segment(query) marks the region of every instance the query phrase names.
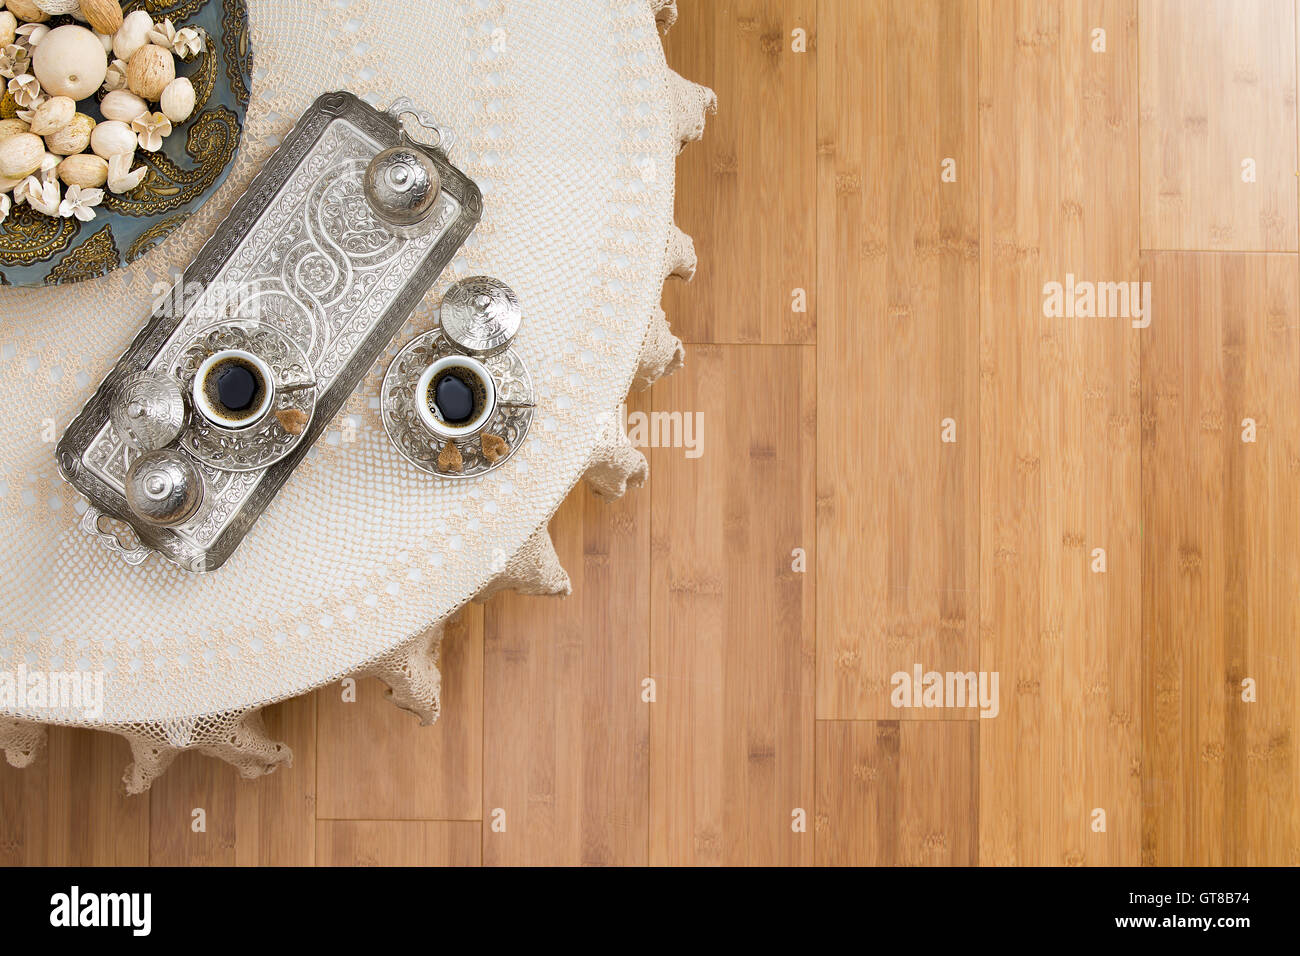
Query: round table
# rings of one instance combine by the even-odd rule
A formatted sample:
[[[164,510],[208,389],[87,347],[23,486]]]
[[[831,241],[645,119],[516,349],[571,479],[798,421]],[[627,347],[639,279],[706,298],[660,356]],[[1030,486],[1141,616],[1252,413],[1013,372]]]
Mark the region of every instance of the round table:
[[[618,409],[630,387],[646,385],[682,359],[658,304],[664,278],[693,271],[691,243],[672,224],[674,161],[681,144],[699,136],[713,95],[667,69],[656,29],[669,26],[676,10],[665,0],[509,0],[442,0],[409,4],[339,4],[330,0],[251,0],[254,87],[237,164],[219,193],[153,253],[108,276],[70,286],[0,290],[0,692],[0,744],[14,765],[34,760],[49,722],[100,727],[127,736],[135,755],[124,782],[133,793],[145,789],[179,751],[193,748],[229,760],[248,777],[269,772],[290,755],[261,729],[260,708],[350,675],[375,674],[392,686],[394,701],[430,722],[438,716],[440,624],[465,603],[507,587],[548,594],[569,589],[545,529],[550,516],[580,477],[608,497],[645,477],[645,460],[626,442]],[[348,88],[379,107],[408,95],[459,134],[450,158],[480,184],[486,209],[476,232],[226,565],[209,575],[189,574],[155,557],[133,568],[76,527],[87,503],[56,473],[53,444],[135,335],[160,291],[168,288],[296,119],[319,92]],[[525,307],[525,320],[515,346],[532,371],[540,402],[528,440],[507,465],[476,481],[440,481],[411,466],[390,444],[378,415],[378,391],[389,360],[408,339],[434,325],[434,307],[451,281],[473,274],[493,274],[514,287]],[[102,676],[102,707],[16,699],[14,684],[71,673]]]

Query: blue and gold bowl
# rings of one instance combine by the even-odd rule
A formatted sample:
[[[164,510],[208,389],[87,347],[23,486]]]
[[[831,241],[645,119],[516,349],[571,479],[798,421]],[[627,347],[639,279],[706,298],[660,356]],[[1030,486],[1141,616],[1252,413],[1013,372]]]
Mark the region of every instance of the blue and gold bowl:
[[[196,91],[196,107],[191,117],[174,129],[156,154],[137,149],[133,168],[143,164],[148,170],[140,186],[120,196],[107,191],[94,219],[83,223],[74,218],[53,218],[34,211],[27,204],[15,205],[0,227],[0,284],[30,286],[65,283],[101,276],[148,253],[214,194],[231,168],[240,140],[251,87],[252,56],[246,0],[133,0],[122,5],[126,12],[144,8],[157,22],[169,17],[178,30],[184,26],[200,27],[207,35],[207,49],[189,62],[176,59],[177,75],[190,77]],[[100,121],[97,98],[79,103],[77,108]],[[0,104],[0,115],[12,115],[13,105],[7,100]],[[74,21],[68,16],[49,20],[50,25]]]

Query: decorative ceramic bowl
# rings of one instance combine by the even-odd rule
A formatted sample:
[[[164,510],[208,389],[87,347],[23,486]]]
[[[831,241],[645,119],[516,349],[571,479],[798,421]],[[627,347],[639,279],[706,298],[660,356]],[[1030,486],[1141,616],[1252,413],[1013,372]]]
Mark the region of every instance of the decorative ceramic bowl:
[[[133,166],[144,165],[149,169],[138,188],[120,195],[107,192],[91,221],[46,216],[17,203],[0,227],[0,284],[32,286],[70,282],[101,276],[148,253],[212,196],[231,168],[241,137],[251,85],[252,56],[246,0],[132,0],[122,5],[125,12],[144,8],[157,22],[169,17],[178,29],[184,26],[200,27],[207,35],[207,49],[189,62],[176,60],[177,76],[189,76],[197,94],[193,115],[175,129],[156,154],[137,149]],[[78,109],[101,121],[97,103],[103,92],[78,104]],[[0,117],[13,116],[13,103],[0,102]],[[74,21],[71,17],[56,17],[47,22],[52,26]]]

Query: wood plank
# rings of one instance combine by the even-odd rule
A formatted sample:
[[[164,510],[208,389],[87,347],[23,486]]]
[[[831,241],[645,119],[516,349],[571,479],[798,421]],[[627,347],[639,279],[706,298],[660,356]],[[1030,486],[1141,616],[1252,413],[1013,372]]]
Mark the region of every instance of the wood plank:
[[[316,826],[319,861],[321,866],[476,866],[480,864],[480,823],[476,821],[368,821],[320,820]]]
[[[264,715],[267,731],[271,738],[288,742],[293,751],[293,764],[249,785],[243,781],[236,789],[236,864],[243,866],[306,866],[314,863],[317,774],[316,769],[316,695],[311,694],[266,708]]]
[[[974,670],[978,656],[975,593],[978,577],[978,429],[977,354],[979,251],[976,75],[977,6],[948,0],[893,0],[885,3],[823,3],[820,12],[818,132],[819,282],[818,402],[823,422],[818,438],[818,717],[921,719],[954,714],[918,709],[901,712],[890,705],[890,675],[918,664],[938,670]],[[955,421],[956,443],[940,442],[943,420]],[[956,182],[941,182],[944,159],[955,160]]]
[[[1297,257],[1160,253],[1144,257],[1144,275],[1160,308],[1143,343],[1143,491],[1144,766],[1143,862],[1152,865],[1247,865],[1300,863],[1300,737],[1296,736],[1300,665],[1295,642],[1300,616],[1300,369],[1300,280]],[[1258,702],[1244,703],[1242,682],[1249,677],[1257,684]],[[1245,418],[1257,422],[1257,442],[1243,442]]]
[[[51,855],[48,823],[45,810],[52,787],[62,786],[62,781],[56,776],[51,780],[48,751],[32,765],[21,769],[11,767],[0,753],[0,866],[10,867],[47,865]]]
[[[817,764],[816,859],[817,865],[974,865],[977,861],[979,754],[979,739],[974,722],[968,720],[863,722],[818,720],[817,725]]]
[[[800,864],[813,860],[812,834],[792,832],[792,812],[810,809],[813,798],[815,575],[810,561],[805,572],[795,572],[791,553],[798,548],[815,555],[813,448],[816,422],[814,403],[815,357],[810,347],[703,346],[688,348],[686,369],[654,386],[655,411],[696,416],[703,423],[698,458],[662,440],[652,451],[652,670],[658,698],[651,708],[651,863],[659,864]]]
[[[150,794],[127,796],[122,785],[123,772],[132,759],[129,746],[123,738],[106,733],[60,727],[49,729],[49,775],[51,782],[45,816],[51,865],[82,866],[144,866],[149,864],[150,830]]]
[[[1139,762],[1139,449],[1137,389],[1141,330],[1109,300],[1101,318],[1048,313],[1047,283],[1136,283],[1138,279],[1136,43],[1134,9],[1131,0],[985,2],[981,6],[982,235],[981,290],[981,668],[999,674],[1001,714],[980,724],[981,790],[981,861],[994,864],[1135,864],[1140,814]],[[1106,30],[1106,52],[1093,50],[1094,28]],[[1105,812],[1105,831],[1093,830],[1094,810]]]
[[[154,782],[150,791],[150,861],[152,865],[173,866],[232,866],[236,864],[237,810],[237,789],[241,781],[233,767],[192,751],[180,755],[163,776]]]
[[[686,342],[812,343],[816,334],[815,190],[816,82],[816,0],[741,0],[733,3],[692,3],[679,5],[679,21],[664,40],[668,62],[679,74],[714,89],[721,105],[716,116],[709,117],[705,138],[682,152],[677,164],[676,221],[694,240],[706,281],[684,286],[671,282],[664,292],[664,306],[676,333]],[[805,290],[807,311],[792,311],[794,289]],[[806,53],[792,50],[795,28],[806,33]]]
[[[90,730],[50,727],[47,752],[32,766],[19,771],[0,760],[0,866],[82,866],[147,865],[149,861],[149,795],[127,797],[121,787],[121,776],[130,758],[129,748],[122,738]]]
[[[341,683],[319,690],[319,817],[323,819],[476,819],[480,818],[482,769],[483,610],[472,604],[447,626],[441,649],[442,711],[434,726],[422,727],[415,716],[394,706],[386,697],[386,685],[373,678],[357,683],[355,702],[345,701]]]
[[[282,766],[269,776],[245,781],[234,767],[192,750],[181,755],[150,789],[150,864],[163,866],[304,865],[313,862],[313,799],[314,701],[310,696],[270,706],[264,712],[267,730],[285,741],[294,752],[294,767]],[[201,810],[204,829],[195,831],[195,810]]]
[[[1142,0],[1140,7],[1141,65],[1141,243],[1143,249],[1194,250],[1293,251],[1297,249],[1297,209],[1296,22],[1294,0],[1205,0],[1192,6],[1181,0]],[[1242,163],[1253,158],[1256,182],[1244,182]]]
[[[581,485],[572,491],[550,524],[552,537],[575,592],[565,599],[502,594],[492,599],[486,607],[484,723],[484,862],[489,865],[644,865],[647,859],[649,706],[640,700],[641,682],[649,672],[649,573],[650,497],[648,488],[634,489],[617,502],[603,502]],[[493,814],[504,811],[505,832],[492,830]],[[646,395],[632,400],[632,413],[649,406]]]

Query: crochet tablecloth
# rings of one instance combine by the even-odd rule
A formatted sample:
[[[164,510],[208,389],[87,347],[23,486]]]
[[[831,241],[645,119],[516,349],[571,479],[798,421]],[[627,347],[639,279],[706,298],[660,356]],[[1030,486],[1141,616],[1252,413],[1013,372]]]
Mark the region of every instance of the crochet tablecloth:
[[[180,750],[195,748],[230,761],[249,777],[270,771],[291,755],[262,731],[259,708],[351,675],[375,674],[391,686],[395,702],[431,722],[438,713],[440,625],[463,604],[510,586],[535,593],[563,593],[569,586],[546,531],[546,522],[584,474],[598,493],[612,497],[645,477],[645,459],[626,442],[618,410],[629,388],[646,385],[682,360],[659,306],[662,281],[695,268],[690,241],[672,225],[674,161],[681,144],[700,135],[713,94],[667,69],[657,30],[670,26],[676,9],[665,0],[412,0],[251,0],[254,86],[241,150],[225,186],[158,250],[106,277],[69,286],[0,290],[0,675],[102,674],[103,704],[94,713],[0,696],[0,746],[16,766],[37,759],[47,723],[95,726],[125,735],[133,748],[126,789],[142,791]],[[324,90],[348,88],[379,107],[408,95],[459,134],[451,158],[480,184],[486,209],[474,235],[227,564],[209,575],[189,574],[155,557],[131,567],[76,528],[86,502],[57,475],[52,444],[121,354],[149,313],[154,296],[175,279],[302,111]],[[518,291],[527,315],[515,346],[532,370],[540,401],[529,438],[507,466],[475,481],[439,481],[412,467],[390,444],[378,415],[378,391],[387,363],[405,341],[434,324],[434,307],[451,281],[480,272],[498,276]]]

